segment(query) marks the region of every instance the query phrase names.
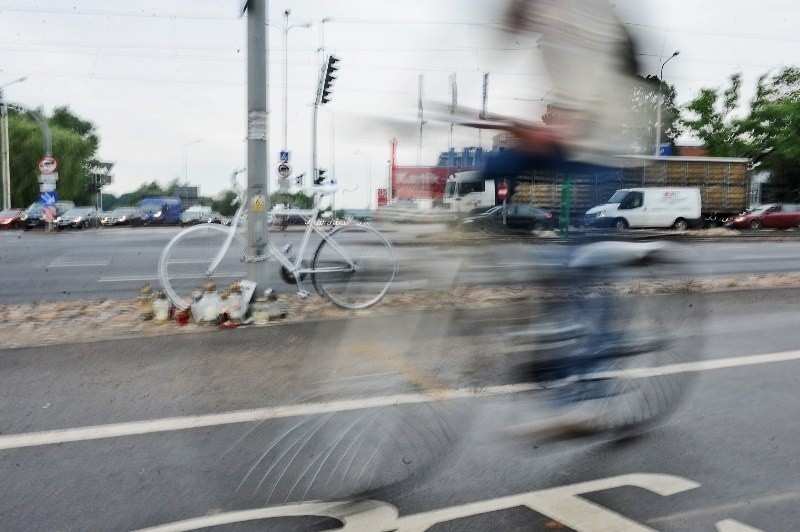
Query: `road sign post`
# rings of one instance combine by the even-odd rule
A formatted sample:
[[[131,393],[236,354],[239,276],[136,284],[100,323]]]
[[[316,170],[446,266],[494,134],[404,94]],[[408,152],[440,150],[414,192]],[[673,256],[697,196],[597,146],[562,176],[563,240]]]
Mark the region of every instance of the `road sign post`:
[[[508,190],[508,186],[506,182],[504,182],[499,185],[497,193],[498,199],[503,202],[502,219],[502,224],[505,228],[506,224],[506,202]]]

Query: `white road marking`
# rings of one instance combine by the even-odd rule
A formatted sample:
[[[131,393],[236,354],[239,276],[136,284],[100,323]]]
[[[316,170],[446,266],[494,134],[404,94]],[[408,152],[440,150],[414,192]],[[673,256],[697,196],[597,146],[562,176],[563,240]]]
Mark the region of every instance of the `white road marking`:
[[[384,502],[371,500],[364,501],[310,502],[210,515],[143,529],[139,532],[185,532],[208,527],[277,517],[310,516],[332,517],[343,522],[345,526],[335,530],[350,531],[368,530],[373,531],[422,532],[438,524],[486,513],[518,507],[527,507],[577,531],[609,530],[637,532],[653,530],[619,514],[580,497],[583,494],[621,487],[632,486],[647,490],[665,497],[696,488],[701,485],[693,481],[672,475],[639,473],[624,475],[481,501],[400,517],[397,507]]]
[[[796,491],[792,491],[785,493],[777,493],[755,498],[749,498],[740,502],[728,503],[686,511],[655,518],[648,520],[649,524],[667,523],[673,521],[683,522],[692,519],[705,519],[716,514],[726,514],[730,512],[735,512],[744,509],[752,510],[756,508],[762,508],[774,506],[781,504],[787,504],[791,507],[797,507],[798,502],[800,502],[800,492]],[[738,530],[733,528],[723,530]],[[739,530],[752,530],[748,528]]]
[[[154,281],[158,280],[158,276],[116,276],[114,277],[102,277],[98,279],[98,282],[133,282],[150,281]]]
[[[84,267],[105,266],[110,264],[110,261],[106,260],[104,261],[54,261],[47,265],[47,268],[62,267]]]
[[[155,433],[282,418],[381,407],[404,404],[416,404],[435,401],[500,396],[541,389],[541,385],[534,383],[488,387],[482,389],[466,388],[451,390],[437,390],[426,393],[403,394],[337,401],[286,405],[213,414],[167,418],[151,420],[6,435],[0,436],[0,450]],[[800,360],[800,350],[720,359],[623,372],[608,372],[612,376],[622,374],[635,377],[715,370],[761,364]]]
[[[718,532],[764,532],[760,529],[759,529],[745,525],[735,520],[731,519],[727,519],[717,523],[716,528]]]

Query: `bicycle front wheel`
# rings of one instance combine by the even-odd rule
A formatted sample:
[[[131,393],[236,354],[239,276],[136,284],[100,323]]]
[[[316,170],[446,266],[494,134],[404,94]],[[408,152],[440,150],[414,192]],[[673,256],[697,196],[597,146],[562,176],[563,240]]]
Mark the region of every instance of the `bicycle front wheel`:
[[[231,281],[241,279],[245,276],[245,270],[241,260],[244,246],[239,236],[235,236],[229,248],[225,249],[225,244],[232,229],[218,224],[202,224],[186,229],[174,237],[163,250],[159,262],[159,279],[162,287],[174,306],[182,310],[188,308],[192,302],[191,291],[196,288],[201,288],[206,281],[212,280],[220,286]],[[212,272],[213,264],[222,251],[221,259]]]
[[[362,225],[348,225],[337,228],[327,238],[321,242],[314,255],[312,266],[312,282],[318,293],[336,306],[347,309],[365,309],[379,302],[386,293],[397,272],[397,259],[391,244],[381,233],[370,227]]]

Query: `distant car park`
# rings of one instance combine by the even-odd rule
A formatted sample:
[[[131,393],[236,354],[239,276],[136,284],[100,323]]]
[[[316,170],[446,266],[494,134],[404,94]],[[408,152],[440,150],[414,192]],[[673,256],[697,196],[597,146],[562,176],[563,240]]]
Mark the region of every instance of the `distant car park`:
[[[25,213],[25,209],[19,208],[13,208],[11,209],[7,209],[0,212],[0,229],[19,229],[24,227],[25,223],[22,217]]]

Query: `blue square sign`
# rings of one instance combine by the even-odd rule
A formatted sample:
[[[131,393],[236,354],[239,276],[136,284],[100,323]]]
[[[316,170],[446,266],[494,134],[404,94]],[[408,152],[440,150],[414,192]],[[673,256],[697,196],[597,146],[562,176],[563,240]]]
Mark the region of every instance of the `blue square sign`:
[[[40,194],[39,202],[44,205],[55,205],[58,200],[57,193],[54,191],[45,191]]]

